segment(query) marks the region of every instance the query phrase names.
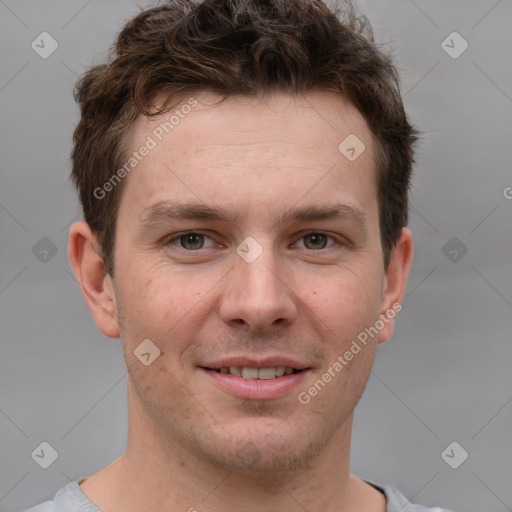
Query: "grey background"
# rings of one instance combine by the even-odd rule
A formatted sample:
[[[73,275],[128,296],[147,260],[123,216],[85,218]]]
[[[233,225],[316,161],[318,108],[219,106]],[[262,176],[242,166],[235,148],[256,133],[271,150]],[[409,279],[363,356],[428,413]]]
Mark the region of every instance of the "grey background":
[[[453,1],[388,0],[358,2],[359,8],[370,17],[377,40],[390,43],[400,67],[406,108],[413,122],[425,132],[415,173],[410,224],[414,234],[416,254],[404,305],[393,339],[380,347],[369,385],[356,411],[352,453],[352,472],[367,479],[396,486],[413,501],[463,511],[512,511],[512,356],[511,331],[512,305],[512,199],[512,143],[512,4],[510,0]],[[0,0],[0,154],[1,174],[0,217],[2,235],[0,289],[2,335],[0,425],[0,510],[18,510],[49,498],[68,481],[95,472],[122,453],[126,439],[126,376],[118,339],[110,340],[97,333],[66,258],[68,226],[80,216],[80,208],[68,178],[72,131],[78,117],[72,94],[73,83],[86,66],[102,61],[122,24],[139,10],[133,1],[26,1]],[[44,440],[58,451],[58,459],[46,471],[35,463],[30,454]],[[470,46],[457,60],[450,57],[440,45],[453,30],[459,32]],[[447,466],[440,453],[455,440],[470,454],[458,470]],[[42,59],[30,46],[42,31],[48,31],[60,46],[48,59]],[[44,263],[33,254],[32,247],[46,236],[58,251]],[[457,237],[457,261],[443,248],[452,237]],[[460,259],[462,243],[469,251]]]

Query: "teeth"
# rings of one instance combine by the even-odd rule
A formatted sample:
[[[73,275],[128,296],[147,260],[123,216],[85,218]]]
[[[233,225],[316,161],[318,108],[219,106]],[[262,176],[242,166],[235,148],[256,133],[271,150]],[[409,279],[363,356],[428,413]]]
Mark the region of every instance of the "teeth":
[[[229,374],[244,378],[245,379],[253,379],[268,380],[286,375],[291,375],[295,370],[291,367],[278,367],[258,368],[232,366],[230,367],[221,367],[218,371],[223,374]]]
[[[238,367],[232,366],[230,367],[229,368],[229,373],[233,375],[241,377],[241,367]]]
[[[258,379],[258,376],[259,372],[257,368],[253,368],[243,367],[242,370],[242,378],[247,379]]]
[[[262,368],[258,370],[258,378],[266,380],[275,378],[276,374],[275,368],[273,367],[269,367],[271,368]]]

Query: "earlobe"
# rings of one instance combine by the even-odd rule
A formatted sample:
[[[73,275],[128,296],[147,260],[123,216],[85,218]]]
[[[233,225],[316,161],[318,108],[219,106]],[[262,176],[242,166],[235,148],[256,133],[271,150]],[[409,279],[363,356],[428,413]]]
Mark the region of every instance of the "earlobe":
[[[413,247],[412,234],[409,228],[405,227],[401,230],[401,235],[392,251],[389,264],[385,272],[381,305],[381,317],[385,326],[379,332],[379,343],[383,342],[390,338],[393,333],[395,318],[398,313],[402,308],[402,302],[405,291],[414,253]]]
[[[117,318],[117,311],[113,284],[111,278],[108,274],[101,256],[100,248],[95,235],[87,223],[82,221],[76,223],[71,227],[68,248],[68,257],[80,286],[82,294],[90,310],[97,327],[104,335],[113,338],[118,338],[120,335]]]

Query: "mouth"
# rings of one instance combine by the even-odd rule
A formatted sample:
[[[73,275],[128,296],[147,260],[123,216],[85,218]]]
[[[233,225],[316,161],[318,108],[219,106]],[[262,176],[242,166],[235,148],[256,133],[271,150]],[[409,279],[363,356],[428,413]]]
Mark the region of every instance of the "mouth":
[[[222,391],[237,398],[253,400],[274,400],[290,394],[294,389],[300,385],[312,369],[298,362],[280,359],[279,361],[258,362],[254,361],[235,361],[212,363],[198,368]]]
[[[289,366],[267,367],[260,368],[256,367],[240,366],[223,366],[219,368],[203,368],[204,370],[217,372],[216,373],[233,375],[248,380],[269,380],[279,378],[284,376],[298,373],[304,370],[298,369]]]

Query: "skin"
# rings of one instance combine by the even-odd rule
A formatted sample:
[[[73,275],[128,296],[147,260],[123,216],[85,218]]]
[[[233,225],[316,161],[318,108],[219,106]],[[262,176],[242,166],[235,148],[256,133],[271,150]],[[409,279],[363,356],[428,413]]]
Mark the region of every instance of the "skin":
[[[199,103],[138,165],[125,180],[118,216],[113,279],[106,273],[96,238],[86,223],[78,222],[70,230],[69,257],[98,329],[108,337],[120,337],[128,370],[129,435],[126,451],[118,460],[80,484],[83,491],[103,512],[155,510],[211,511],[242,510],[385,511],[385,499],[381,493],[348,472],[353,411],[365,387],[378,344],[392,336],[393,319],[305,406],[297,400],[298,391],[307,391],[349,347],[358,334],[402,300],[413,255],[411,230],[404,227],[385,270],[379,232],[374,141],[365,120],[351,104],[333,92],[315,91],[296,98],[283,93],[264,99],[231,97],[219,104],[213,92],[194,95]],[[298,388],[276,400],[240,399],[224,392],[197,366],[206,361],[241,354],[257,357],[282,355],[304,361],[310,369]],[[143,225],[147,208],[161,201],[191,202],[221,207],[241,217],[237,221],[168,219]],[[338,202],[364,212],[366,228],[349,218],[291,222],[279,220],[283,213],[305,206],[329,206]],[[129,145],[136,150],[166,116],[159,118],[140,117],[130,132]],[[161,351],[160,357],[145,367],[133,353],[143,339],[150,339]],[[355,134],[367,147],[352,163],[337,148],[349,134]],[[250,235],[263,249],[257,260],[247,264],[235,250]],[[176,237],[186,231],[197,231],[207,237],[195,239],[192,245]],[[312,239],[304,236],[313,231],[326,235]]]

